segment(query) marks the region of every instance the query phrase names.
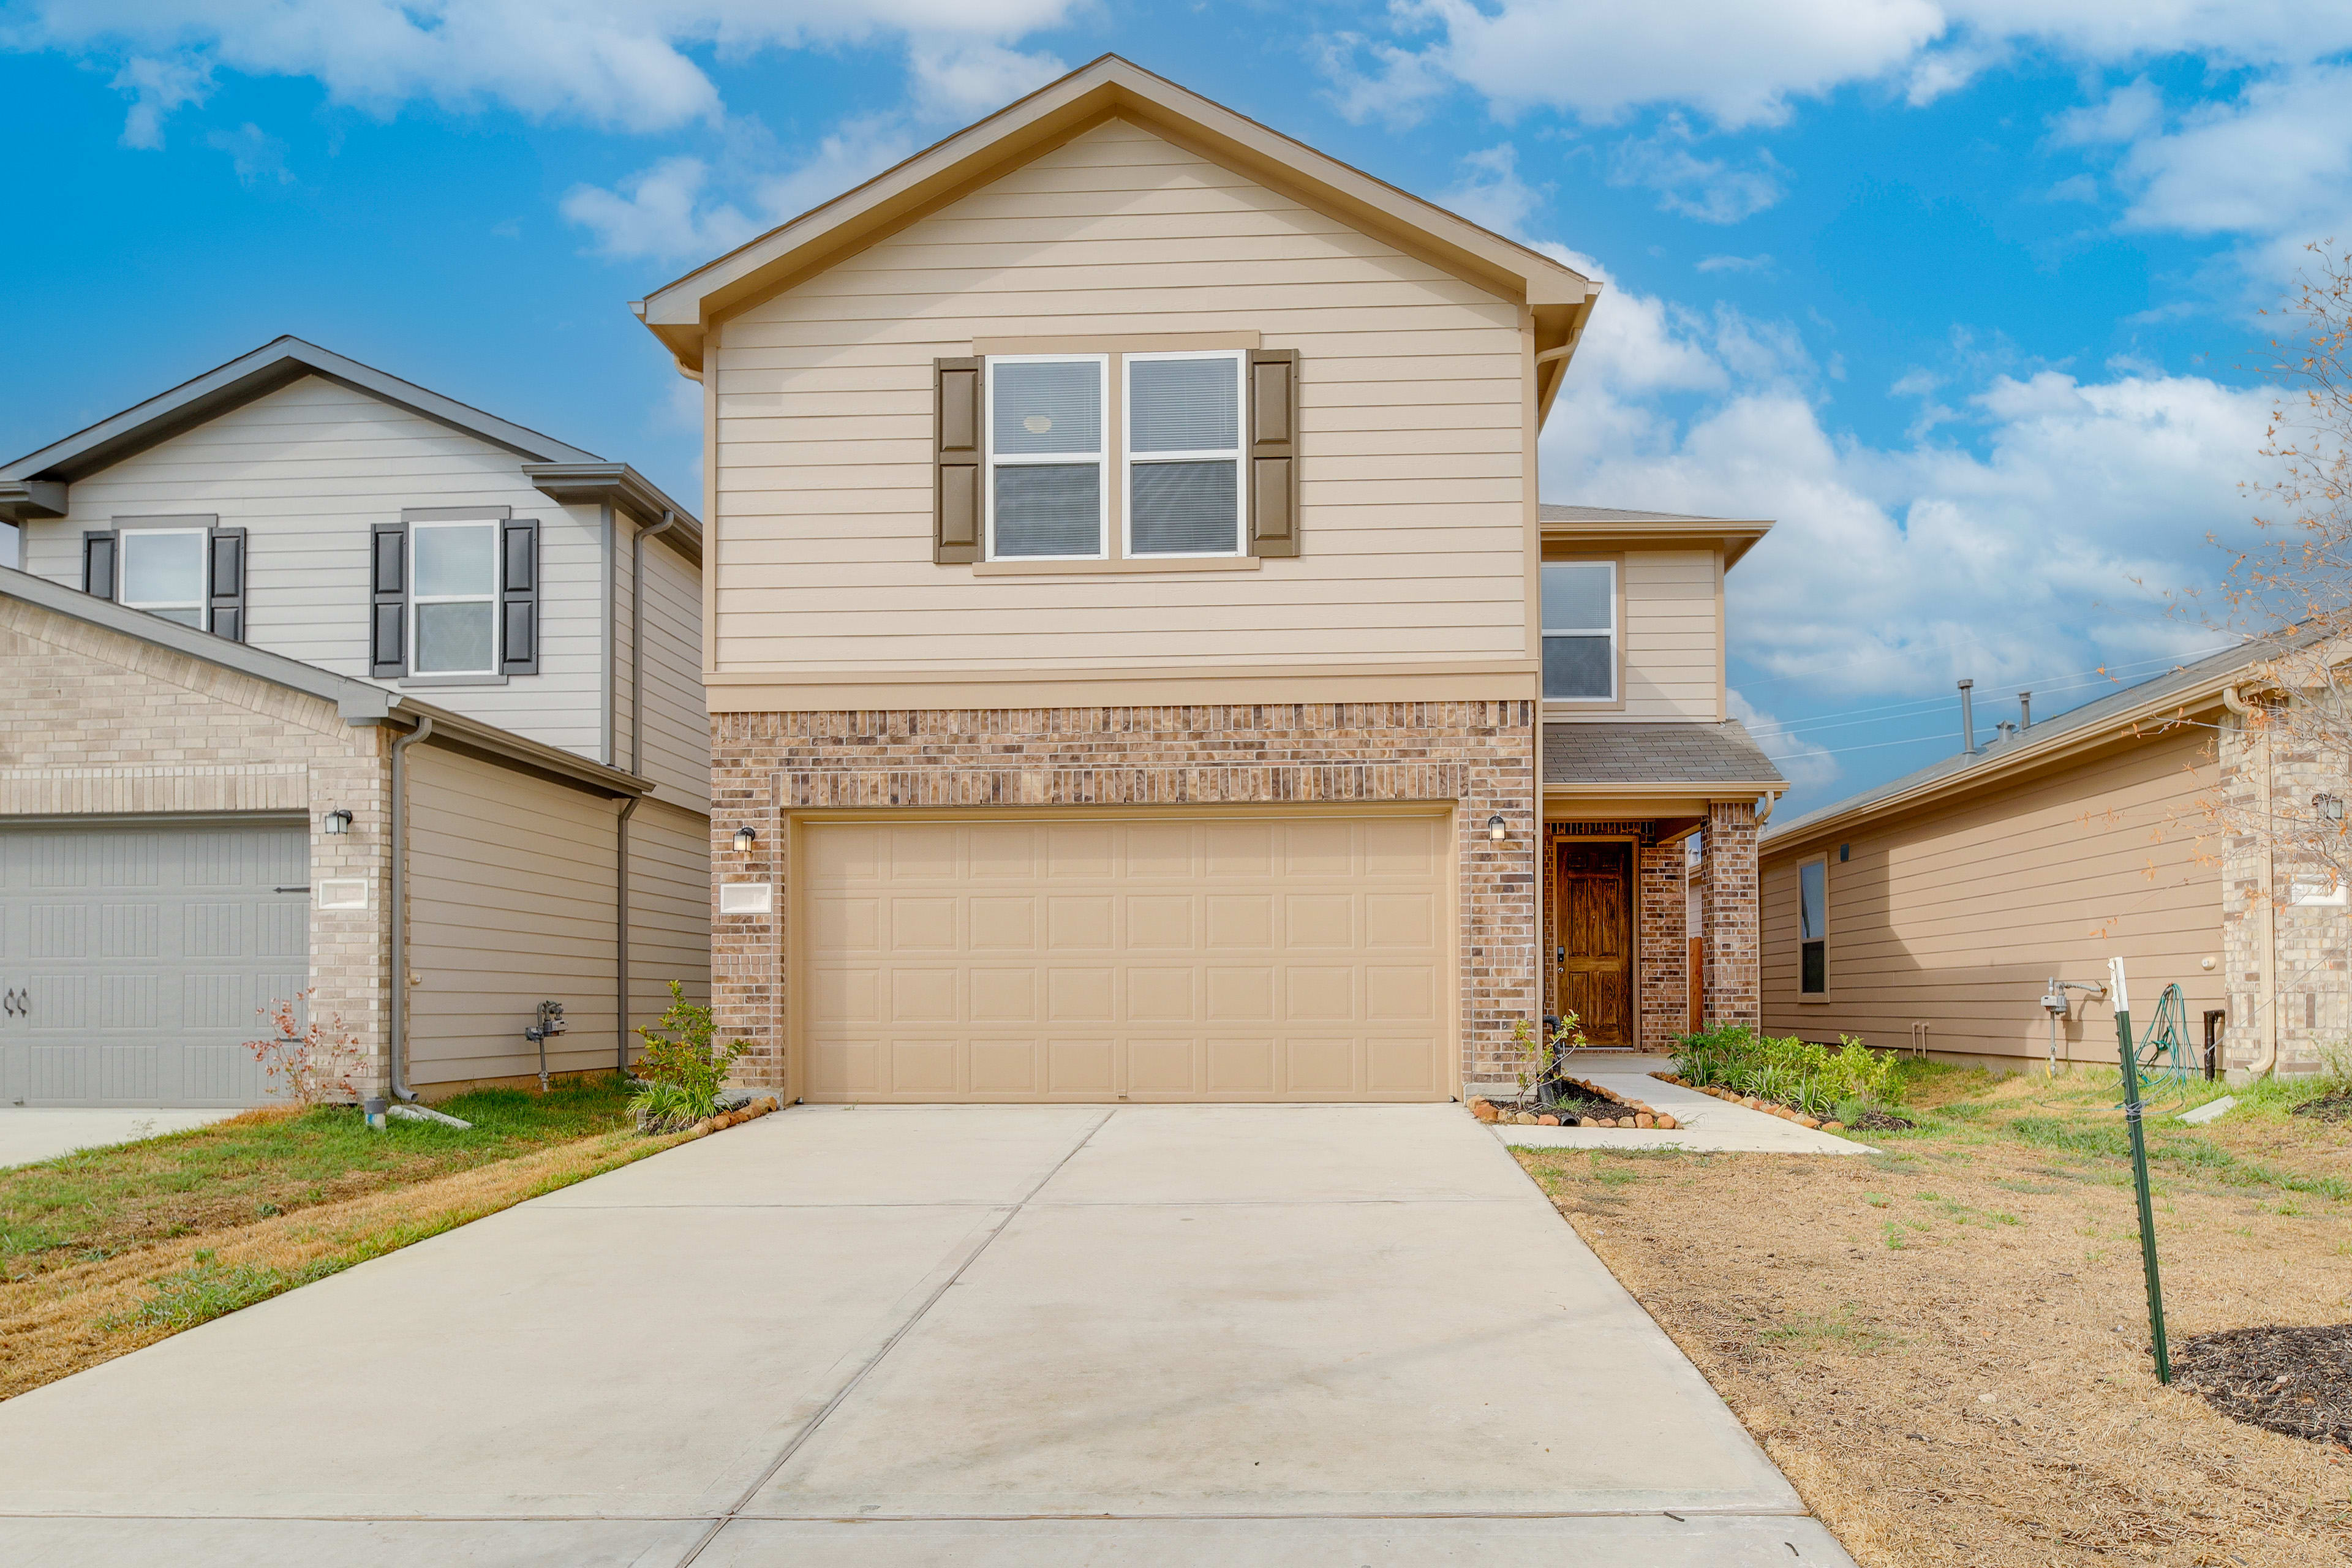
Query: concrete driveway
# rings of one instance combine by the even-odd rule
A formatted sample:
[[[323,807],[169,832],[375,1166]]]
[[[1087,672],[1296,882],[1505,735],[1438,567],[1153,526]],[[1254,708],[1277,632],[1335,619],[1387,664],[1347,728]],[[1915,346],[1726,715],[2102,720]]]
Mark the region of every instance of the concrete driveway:
[[[27,1108],[0,1106],[0,1168],[30,1163],[81,1150],[116,1145],[207,1125],[238,1114],[237,1110]]]
[[[207,1564],[1069,1564],[1773,1563],[1850,1562],[1688,1363],[1601,1268],[1496,1142],[1458,1107],[797,1108],[537,1200],[0,1405],[0,1562]]]

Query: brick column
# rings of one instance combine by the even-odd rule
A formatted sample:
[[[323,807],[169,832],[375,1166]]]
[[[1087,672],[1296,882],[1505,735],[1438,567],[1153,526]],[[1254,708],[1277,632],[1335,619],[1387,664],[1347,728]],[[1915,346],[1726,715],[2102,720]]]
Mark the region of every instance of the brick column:
[[[1684,846],[1680,844],[1638,847],[1635,891],[1636,953],[1636,1048],[1646,1051],[1671,1051],[1685,1025],[1688,990]]]
[[[1759,931],[1760,910],[1757,860],[1757,833],[1753,805],[1748,802],[1711,803],[1704,836],[1702,897],[1706,947],[1704,1015],[1706,1025],[1737,1024],[1757,1026],[1760,1019]]]

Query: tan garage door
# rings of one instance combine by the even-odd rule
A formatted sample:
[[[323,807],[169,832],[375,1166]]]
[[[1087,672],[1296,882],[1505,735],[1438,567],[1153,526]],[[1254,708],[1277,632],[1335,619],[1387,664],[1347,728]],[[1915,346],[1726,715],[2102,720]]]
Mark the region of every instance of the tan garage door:
[[[1444,819],[1436,816],[1088,816],[814,823],[803,837],[804,1093],[816,1100],[1405,1100],[1449,1099],[1452,994]]]

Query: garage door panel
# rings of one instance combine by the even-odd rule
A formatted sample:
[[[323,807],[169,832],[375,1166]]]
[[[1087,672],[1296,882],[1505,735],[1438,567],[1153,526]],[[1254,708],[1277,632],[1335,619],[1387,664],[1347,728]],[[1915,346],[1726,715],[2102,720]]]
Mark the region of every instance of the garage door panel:
[[[23,990],[30,1005],[0,1020],[0,1091],[26,1104],[241,1105],[267,1100],[275,1091],[244,1044],[262,1031],[261,1012],[273,999],[295,996],[309,984],[308,826],[297,822],[154,819],[134,825],[9,823],[0,833],[0,987]]]
[[[1452,974],[1441,880],[1447,863],[1442,818],[1370,814],[1293,818],[1176,816],[994,820],[980,816],[909,824],[814,823],[804,831],[809,941],[802,1016],[814,1099],[1444,1099],[1452,1092],[1444,1016]]]

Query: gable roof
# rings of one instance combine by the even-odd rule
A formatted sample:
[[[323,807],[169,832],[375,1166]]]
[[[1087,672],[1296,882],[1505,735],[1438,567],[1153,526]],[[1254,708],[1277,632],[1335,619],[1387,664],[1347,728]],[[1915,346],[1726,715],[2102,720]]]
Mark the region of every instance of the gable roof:
[[[574,494],[559,495],[545,483],[540,486],[555,500],[608,500],[653,522],[667,509],[680,520],[679,532],[690,535],[698,559],[700,547],[699,522],[633,470],[289,334],[6,465],[0,465],[0,520],[14,522],[64,515],[68,485],[310,375],[320,377],[516,454],[529,468],[544,466],[561,474]],[[611,494],[578,494],[584,472],[603,476]]]
[[[1570,351],[1601,285],[1552,259],[1339,161],[1111,54],[1104,56],[864,183],[650,293],[633,308],[688,373],[700,372],[705,331],[713,321],[835,262],[990,177],[1009,170],[1114,115],[1175,136],[1206,158],[1285,189],[1345,222],[1400,241],[1432,263],[1533,309],[1539,351]],[[1546,405],[1570,353],[1544,363]]]
[[[1765,849],[1927,801],[1946,799],[2011,781],[2035,766],[2066,758],[2146,725],[2164,723],[2169,716],[2217,706],[2223,688],[2236,684],[2252,667],[2324,638],[2323,630],[2274,638],[2256,638],[2032,724],[2029,730],[1987,742],[1976,753],[1958,752],[1887,783],[1821,807],[1787,822],[1769,825],[1759,843]]]
[[[1632,544],[1717,547],[1723,551],[1726,569],[1737,563],[1774,525],[1769,520],[1735,520],[1576,504],[1542,503],[1538,508],[1539,521],[1546,539],[1588,548]]]

